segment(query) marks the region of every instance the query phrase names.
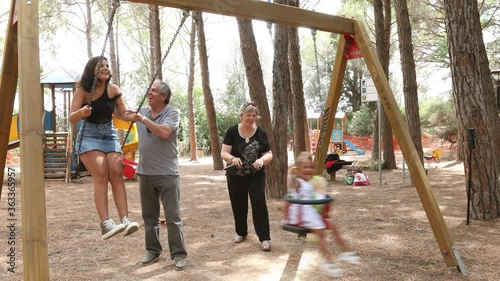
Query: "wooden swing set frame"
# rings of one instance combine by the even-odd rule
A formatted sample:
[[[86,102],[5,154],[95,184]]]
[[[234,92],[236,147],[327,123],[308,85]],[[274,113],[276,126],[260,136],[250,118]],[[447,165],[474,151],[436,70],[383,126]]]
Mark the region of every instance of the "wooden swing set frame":
[[[465,269],[453,244],[444,219],[434,195],[429,181],[410,136],[408,127],[402,116],[381,65],[365,28],[361,22],[353,19],[320,13],[289,6],[254,0],[128,0],[133,2],[212,13],[249,19],[261,20],[284,25],[309,28],[339,34],[339,42],[323,117],[315,158],[315,174],[322,174],[330,137],[341,92],[341,87],[347,64],[346,51],[351,43],[343,35],[353,35],[367,66],[376,87],[381,103],[394,131],[414,183],[446,265],[450,267],[456,267],[465,275]],[[38,0],[25,1],[11,0],[11,6],[4,50],[2,70],[0,81],[0,159],[6,159],[9,134],[17,83],[19,78],[20,106],[20,116],[30,116],[21,119],[20,128],[21,166],[21,175],[22,187],[21,191],[23,242],[24,280],[49,280],[48,252],[45,195],[43,169],[43,147],[37,144],[42,143],[41,120],[43,107],[40,80]],[[3,178],[5,161],[0,161],[0,174]]]

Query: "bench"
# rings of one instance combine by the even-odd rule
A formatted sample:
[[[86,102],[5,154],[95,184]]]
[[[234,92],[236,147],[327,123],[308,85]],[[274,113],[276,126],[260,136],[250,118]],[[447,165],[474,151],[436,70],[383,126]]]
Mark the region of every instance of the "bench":
[[[356,166],[350,165],[344,165],[339,169],[342,170],[347,170],[347,172],[350,172],[356,170],[360,170],[355,167]],[[336,179],[336,172],[340,171],[339,170],[335,172],[332,172],[330,175],[330,181],[335,181]]]

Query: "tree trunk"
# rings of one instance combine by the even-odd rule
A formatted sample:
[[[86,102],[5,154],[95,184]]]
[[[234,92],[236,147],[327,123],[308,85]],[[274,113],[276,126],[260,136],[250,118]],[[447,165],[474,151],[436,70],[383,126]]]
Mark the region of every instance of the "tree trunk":
[[[93,57],[92,50],[92,36],[91,38],[92,30],[92,13],[90,0],[85,0],[87,14],[86,15],[87,20],[86,23],[86,27],[85,34],[87,46],[87,51],[88,59],[92,58]]]
[[[208,59],[204,29],[204,24],[202,14],[201,12],[195,12],[194,15],[197,24],[198,42],[199,56],[202,81],[202,85],[206,110],[211,148],[211,152],[213,160],[213,166],[215,170],[223,170],[223,161],[220,155],[221,148],[219,140],[215,110],[213,98],[210,86],[209,76]]]
[[[403,85],[405,101],[406,121],[408,125],[410,134],[422,165],[424,164],[419,112],[418,91],[416,78],[415,63],[413,52],[412,33],[407,2],[406,0],[395,0],[395,10],[397,22],[397,26],[399,41],[399,45],[401,61],[401,68],[403,75]]]
[[[117,58],[116,45],[114,28],[116,28],[116,27],[113,22],[113,26],[110,30],[109,37],[109,42],[110,52],[109,57],[111,65],[111,70],[113,81],[113,83],[119,86],[120,86],[120,82],[119,75]],[[113,0],[108,0],[108,15],[111,15],[113,8]],[[115,21],[118,22],[118,20]]]
[[[293,109],[292,114],[292,120],[291,127],[294,155],[294,160],[299,153],[306,150],[306,145],[305,136],[308,135],[303,124],[307,122],[307,117],[304,96],[301,61],[299,40],[297,27],[288,27],[289,46],[288,44],[290,63],[289,70],[290,68],[291,87],[292,99],[290,103]],[[290,5],[292,6],[299,7],[299,0],[290,0]]]
[[[387,78],[389,78],[390,40],[391,9],[390,4],[390,0],[374,0],[375,26],[377,55],[378,55],[380,62]],[[383,153],[384,156],[385,168],[392,169],[396,169],[396,163],[395,159],[392,128],[389,121],[386,116],[382,106],[381,122]]]
[[[273,185],[272,176],[279,171],[275,161],[278,150],[277,152],[276,142],[274,138],[270,112],[266,94],[266,90],[256,42],[253,30],[252,20],[243,19],[237,19],[240,41],[240,46],[246,74],[250,97],[258,106],[260,116],[262,117],[259,121],[259,125],[266,131],[272,150],[274,160],[266,166],[266,185],[268,189],[271,189]],[[268,192],[269,195],[275,192]]]
[[[458,125],[459,141],[466,157],[464,163],[466,178],[471,177],[471,218],[478,220],[497,220],[500,216],[500,118],[495,106],[495,96],[493,90],[493,84],[483,38],[477,3],[471,0],[455,1],[444,1],[449,53],[454,96]],[[467,131],[470,128],[474,129],[475,137],[475,148],[469,150],[467,140]]]
[[[273,133],[276,143],[276,154],[274,154],[273,164],[276,168],[275,174],[268,178],[269,188],[271,198],[281,198],[287,194],[288,155],[287,142],[287,121],[289,120],[288,111],[288,96],[290,92],[290,75],[288,65],[288,27],[283,25],[275,24],[275,31],[274,46],[275,48],[273,62]],[[275,0],[274,3],[279,4],[287,4],[288,0]]]
[[[266,95],[266,90],[264,82],[263,75],[253,29],[253,25],[251,20],[243,19],[237,19],[240,41],[240,47],[245,68],[245,72],[249,89],[250,98],[258,105],[259,114],[262,118],[258,121],[268,134],[268,138],[272,138],[271,144],[273,149],[275,149],[274,139],[272,136],[272,127],[270,111]]]
[[[159,14],[159,10],[158,6],[153,5],[149,5],[149,17],[150,29],[151,51],[150,53],[151,57],[151,77],[153,78],[157,70],[158,72],[156,78],[162,80],[163,78],[161,68],[161,50],[160,29]]]
[[[196,23],[194,17],[192,21],[190,37],[190,53],[189,66],[188,89],[188,107],[189,127],[190,149],[190,161],[198,161],[197,148],[197,143],[195,122],[194,101],[193,95],[194,87],[195,61],[196,34]]]

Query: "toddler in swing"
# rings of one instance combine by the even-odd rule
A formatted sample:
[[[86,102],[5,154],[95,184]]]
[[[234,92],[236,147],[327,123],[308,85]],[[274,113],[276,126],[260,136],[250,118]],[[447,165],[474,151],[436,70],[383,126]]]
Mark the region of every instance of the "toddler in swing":
[[[321,209],[314,205],[291,204],[288,209],[286,221],[287,224],[298,225],[309,229],[312,234],[317,235],[320,251],[326,262],[319,267],[331,276],[336,277],[342,276],[342,270],[336,265],[327,245],[326,236],[327,230],[331,230],[337,243],[343,252],[337,257],[341,260],[351,264],[356,264],[360,263],[360,258],[357,253],[351,250],[347,243],[341,236],[337,229],[336,225],[329,219],[327,213],[323,214]],[[314,169],[313,158],[309,152],[301,152],[297,157],[295,163],[290,169],[290,173],[292,177],[290,187],[291,193],[291,197],[296,199],[311,200],[325,198],[326,195],[315,189],[312,182]],[[313,181],[318,181],[316,176]]]

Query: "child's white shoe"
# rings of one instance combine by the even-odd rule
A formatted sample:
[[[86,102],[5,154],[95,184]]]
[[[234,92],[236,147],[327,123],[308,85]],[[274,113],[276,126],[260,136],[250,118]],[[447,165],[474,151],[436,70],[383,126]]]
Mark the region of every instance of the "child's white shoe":
[[[339,255],[339,259],[347,263],[352,264],[359,264],[361,263],[361,259],[360,258],[356,252],[344,252]]]
[[[326,263],[321,265],[320,264],[320,269],[330,276],[333,277],[341,277],[343,274],[343,270],[339,268],[336,264],[330,264]]]

